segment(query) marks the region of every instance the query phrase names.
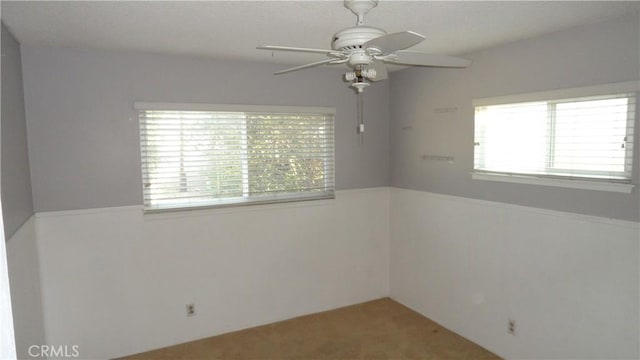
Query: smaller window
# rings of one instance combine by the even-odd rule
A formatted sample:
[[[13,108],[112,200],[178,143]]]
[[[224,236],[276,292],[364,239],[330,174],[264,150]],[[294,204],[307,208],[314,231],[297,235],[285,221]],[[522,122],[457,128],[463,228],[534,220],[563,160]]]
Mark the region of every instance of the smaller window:
[[[638,82],[591,87],[479,100],[474,101],[475,115],[474,172],[474,178],[487,179],[482,175],[496,175],[533,178],[630,184],[632,179],[634,127]]]

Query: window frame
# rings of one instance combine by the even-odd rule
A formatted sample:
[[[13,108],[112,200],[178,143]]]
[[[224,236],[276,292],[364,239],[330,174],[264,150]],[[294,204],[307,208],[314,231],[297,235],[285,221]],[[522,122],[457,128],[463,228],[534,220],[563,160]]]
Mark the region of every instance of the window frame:
[[[546,167],[549,173],[543,174],[528,174],[483,170],[476,169],[475,158],[477,141],[476,137],[475,116],[474,119],[473,169],[471,176],[473,180],[493,181],[546,186],[628,193],[632,191],[635,186],[636,176],[634,170],[638,165],[637,148],[632,148],[630,152],[631,160],[625,167],[625,173],[631,174],[629,179],[605,179],[574,177],[563,175],[555,176],[551,165],[553,152],[548,153]],[[613,94],[635,94],[635,108],[627,109],[634,114],[627,117],[627,127],[632,126],[634,129],[631,141],[634,147],[639,146],[637,133],[640,129],[638,125],[640,106],[640,81],[635,81],[623,82],[538,92],[476,99],[472,101],[474,112],[476,107],[502,105],[508,105],[522,103],[547,102],[554,108],[558,104],[567,103],[592,97],[595,101],[598,97],[609,98]],[[553,121],[550,121],[548,131],[552,131]],[[559,169],[556,173],[562,173]]]
[[[143,193],[143,213],[156,213],[207,209],[242,206],[297,202],[319,200],[335,199],[335,117],[336,109],[331,107],[305,106],[242,105],[238,104],[167,103],[161,102],[139,102],[134,102],[139,128],[138,138],[140,145],[140,164]],[[243,193],[242,197],[228,197],[214,200],[190,201],[191,204],[201,202],[201,204],[193,205],[183,204],[179,206],[163,205],[152,205],[147,199],[145,192],[145,185],[149,183],[148,173],[143,169],[144,163],[142,147],[143,143],[143,126],[140,115],[141,111],[190,111],[241,113],[273,113],[327,115],[332,116],[331,125],[330,143],[333,145],[324,158],[325,174],[330,174],[323,178],[325,190],[318,194],[307,192],[281,194],[274,198],[259,199],[262,195],[250,196],[248,190],[249,186],[248,181],[249,176],[246,119],[244,124],[243,151],[242,160]]]

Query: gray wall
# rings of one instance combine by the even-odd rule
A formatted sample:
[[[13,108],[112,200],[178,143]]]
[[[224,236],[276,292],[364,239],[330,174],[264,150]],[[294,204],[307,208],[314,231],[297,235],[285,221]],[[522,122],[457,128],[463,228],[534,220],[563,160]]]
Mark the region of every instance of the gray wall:
[[[32,191],[31,186],[29,162],[28,156],[24,98],[22,76],[20,45],[6,27],[2,23],[1,28],[1,43],[2,57],[1,74],[2,78],[1,113],[1,172],[1,191],[3,216],[6,239],[10,239],[17,230],[33,213]]]
[[[27,150],[27,139],[22,77],[20,45],[3,23],[1,29],[2,63],[1,67],[2,79],[2,101],[1,128],[1,162],[2,212],[7,242],[7,260],[10,284],[17,356],[21,358],[28,358],[28,347],[33,344],[45,344],[45,339],[40,286],[39,267],[34,220],[28,221],[33,212],[29,165]]]
[[[391,159],[392,185],[398,187],[515,204],[636,221],[640,220],[640,200],[637,184],[640,161],[640,140],[636,131],[634,182],[636,186],[631,195],[627,194],[472,180],[470,174],[473,168],[473,116],[472,99],[634,80],[640,79],[639,46],[640,27],[637,13],[624,18],[559,32],[490,49],[469,55],[474,62],[468,69],[408,69],[393,74],[391,78]],[[423,154],[455,157],[454,163],[420,159]],[[640,129],[636,120],[636,130]]]
[[[23,46],[24,81],[35,212],[142,204],[141,179],[139,160],[138,124],[133,107],[134,101],[230,104],[305,105],[336,107],[336,188],[341,189],[387,186],[390,182],[389,159],[389,82],[381,82],[369,87],[365,94],[367,126],[364,145],[360,145],[355,131],[356,119],[356,96],[341,79],[342,72],[337,69],[322,68],[278,76],[271,75],[274,71],[287,67],[254,63],[239,63],[198,58],[149,54]]]

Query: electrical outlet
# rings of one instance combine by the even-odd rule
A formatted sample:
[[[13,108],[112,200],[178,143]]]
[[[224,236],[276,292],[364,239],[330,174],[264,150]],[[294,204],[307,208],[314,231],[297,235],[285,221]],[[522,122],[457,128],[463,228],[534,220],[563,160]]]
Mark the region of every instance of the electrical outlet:
[[[195,304],[187,304],[186,307],[186,316],[189,317],[195,316]]]
[[[508,322],[508,333],[515,336],[516,334],[516,324],[515,320],[509,319]]]

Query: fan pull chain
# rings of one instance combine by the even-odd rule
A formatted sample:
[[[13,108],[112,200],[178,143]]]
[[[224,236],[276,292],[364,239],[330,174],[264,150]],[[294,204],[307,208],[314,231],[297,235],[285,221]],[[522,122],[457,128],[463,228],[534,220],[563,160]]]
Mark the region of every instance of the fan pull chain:
[[[363,145],[364,135],[363,137],[364,129],[363,104],[363,94],[360,90],[357,95],[357,104],[358,110],[357,108],[358,116],[358,123],[357,132],[359,136],[359,143]]]

